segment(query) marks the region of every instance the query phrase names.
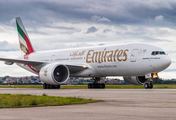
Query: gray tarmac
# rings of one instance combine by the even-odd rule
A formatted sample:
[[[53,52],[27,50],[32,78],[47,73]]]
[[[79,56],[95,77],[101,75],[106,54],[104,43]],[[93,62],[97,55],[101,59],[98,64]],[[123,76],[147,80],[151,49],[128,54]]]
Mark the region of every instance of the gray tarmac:
[[[176,120],[176,90],[174,89],[128,89],[92,89],[94,90],[86,89],[61,89],[57,90],[55,89],[51,90],[37,89],[20,89],[0,88],[0,93],[23,94],[28,94],[41,95],[44,93],[48,95],[55,96],[68,96],[86,98],[97,99],[102,100],[105,102],[92,103],[75,105],[57,106],[40,107],[24,108],[10,108],[0,109],[0,120]]]

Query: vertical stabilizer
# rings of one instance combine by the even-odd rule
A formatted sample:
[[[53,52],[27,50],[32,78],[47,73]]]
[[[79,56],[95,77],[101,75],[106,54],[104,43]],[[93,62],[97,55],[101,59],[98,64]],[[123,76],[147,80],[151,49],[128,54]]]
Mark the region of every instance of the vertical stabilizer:
[[[34,51],[34,50],[31,43],[26,31],[20,18],[21,17],[17,17],[16,20],[17,29],[18,33],[19,41],[21,51],[26,55],[27,54],[33,53]]]

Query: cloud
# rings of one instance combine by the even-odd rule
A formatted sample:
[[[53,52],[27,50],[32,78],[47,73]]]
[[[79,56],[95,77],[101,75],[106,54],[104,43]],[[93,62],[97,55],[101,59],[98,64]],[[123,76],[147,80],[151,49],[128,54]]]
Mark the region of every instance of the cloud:
[[[161,15],[155,17],[155,21],[163,21],[164,17]]]
[[[107,18],[103,17],[95,15],[91,17],[91,21],[96,22],[112,22]]]
[[[96,32],[97,31],[99,30],[93,26],[89,28],[88,29],[86,33],[87,33],[87,34]]]
[[[176,72],[176,69],[166,69],[168,70],[164,70],[164,72],[169,72],[173,71]]]
[[[12,43],[7,42],[9,41],[0,41],[0,51],[15,51],[19,50],[19,45]]]
[[[168,52],[173,62],[169,69],[173,69],[176,68],[176,61],[174,51],[175,53],[176,35],[175,37],[176,29],[175,18],[176,4],[175,0],[157,0],[153,1],[151,0],[147,1],[135,0],[109,0],[111,1],[103,0],[89,0],[85,1],[79,0],[74,0],[74,2],[71,0],[65,0],[67,1],[59,0],[43,1],[37,0],[33,1],[29,0],[24,1],[20,0],[11,1],[1,0],[0,3],[1,4],[0,11],[1,16],[0,23],[0,53],[9,51],[8,52],[7,56],[11,57],[15,51],[19,49],[18,37],[15,22],[15,17],[21,17],[22,20],[27,31],[34,48],[36,51],[45,50],[79,47],[83,46],[92,45],[96,45],[100,43],[107,44],[117,44],[127,42],[141,42],[153,44],[162,48]],[[168,76],[172,77],[173,75],[169,74]],[[1,73],[5,71],[0,70]],[[6,73],[8,73],[8,69]]]
[[[106,33],[111,31],[112,30],[106,29],[104,29],[103,32]]]
[[[3,48],[1,47],[5,47],[9,44],[8,43],[7,41],[2,41],[1,43],[0,41],[0,47]]]
[[[159,39],[147,36],[144,36],[142,37],[145,42],[147,41],[147,42],[151,41],[149,42],[172,42],[172,41],[165,39]]]
[[[176,49],[172,50],[168,50],[169,53],[172,54],[176,54]]]
[[[155,20],[152,18],[155,18],[157,14],[158,15],[163,15],[166,21],[170,23],[170,27],[171,26],[175,24],[175,18],[176,4],[174,0],[170,0],[166,1],[163,0],[159,1],[145,1],[135,0],[131,1],[129,0],[125,1],[115,0],[107,1],[103,0],[99,0],[93,1],[95,0],[84,1],[80,0],[76,0],[73,2],[70,0],[65,1],[61,0],[42,1],[36,0],[37,1],[32,1],[28,0],[24,1],[19,0],[6,2],[7,1],[3,0],[1,1],[0,2],[1,6],[0,8],[1,20],[0,22],[10,20],[16,17],[20,16],[25,20],[34,21],[38,23],[39,24],[44,24],[48,22],[64,21],[71,22],[86,22],[90,21],[90,17],[95,22],[104,22],[114,24],[132,24],[130,23],[137,24],[144,24],[144,23],[148,24],[148,22],[153,23],[149,20]]]

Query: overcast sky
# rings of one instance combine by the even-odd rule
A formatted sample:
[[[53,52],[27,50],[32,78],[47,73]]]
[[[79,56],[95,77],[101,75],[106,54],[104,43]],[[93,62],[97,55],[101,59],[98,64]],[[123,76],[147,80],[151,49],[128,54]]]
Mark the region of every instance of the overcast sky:
[[[4,57],[15,58],[21,55],[19,48],[18,38],[15,21],[15,17],[21,17],[22,20],[27,31],[34,48],[36,51],[67,48],[76,47],[91,46],[99,44],[112,44],[136,42],[140,42],[152,44],[161,47],[168,53],[172,60],[172,65],[167,69],[159,74],[161,78],[176,78],[176,0],[149,0],[145,1],[141,0],[65,0],[51,0],[47,1],[31,0],[0,0],[0,57]],[[15,76],[28,76],[33,74],[22,69],[15,65],[11,66],[4,65],[3,62],[0,62],[0,76],[8,75]]]

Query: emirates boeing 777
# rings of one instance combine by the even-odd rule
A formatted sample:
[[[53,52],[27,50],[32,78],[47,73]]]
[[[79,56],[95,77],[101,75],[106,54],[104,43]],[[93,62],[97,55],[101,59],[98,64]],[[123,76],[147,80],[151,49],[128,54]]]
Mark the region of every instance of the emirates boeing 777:
[[[109,45],[97,46],[77,48],[68,49],[64,49],[45,51],[35,51],[31,43],[26,31],[20,18],[16,17],[16,22],[19,40],[20,48],[24,56],[17,58],[19,59],[0,58],[1,61],[5,61],[5,64],[10,65],[14,63],[23,68],[39,76],[43,84],[43,89],[50,89],[54,88],[59,89],[62,84],[66,83],[69,77],[89,77],[94,78],[95,82],[88,84],[88,89],[95,88],[105,88],[105,84],[99,83],[101,77],[114,76],[123,76],[124,80],[128,83],[138,85],[144,85],[145,88],[153,88],[153,84],[149,81],[153,78],[158,76],[158,72],[165,70],[171,63],[170,57],[166,54],[162,48],[157,47],[153,45],[141,43],[129,43]]]

